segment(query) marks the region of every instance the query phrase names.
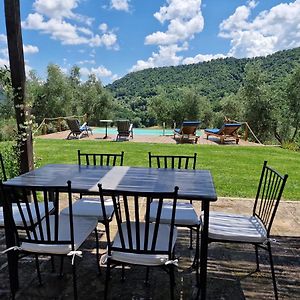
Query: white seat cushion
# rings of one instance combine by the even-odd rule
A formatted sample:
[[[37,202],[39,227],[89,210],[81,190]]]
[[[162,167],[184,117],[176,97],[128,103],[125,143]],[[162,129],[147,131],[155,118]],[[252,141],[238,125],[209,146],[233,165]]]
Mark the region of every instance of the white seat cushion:
[[[100,198],[81,198],[73,203],[73,216],[85,216],[96,217],[100,222],[104,220],[102,209],[100,201]],[[109,220],[111,218],[114,211],[113,203],[112,199],[106,199],[105,202],[106,215]],[[64,209],[60,212],[63,214],[69,215],[69,209],[68,207]]]
[[[200,225],[201,222],[193,206],[193,205],[188,202],[177,202],[176,207],[175,221],[175,225],[191,226],[195,226]],[[170,222],[173,203],[171,202],[164,201],[163,204],[161,216],[161,221],[159,222],[169,224]],[[150,221],[153,222],[156,220],[156,216],[158,207],[158,201],[154,199],[150,205]]]
[[[119,251],[112,251],[111,256],[112,259],[118,261],[126,263],[133,264],[152,266],[163,265],[169,260],[168,255],[160,254],[145,254],[127,253]],[[170,231],[170,226],[165,224],[160,224],[159,228],[158,233],[157,241],[155,250],[166,251],[168,250],[169,235]],[[144,244],[144,237],[145,223],[140,223],[140,244],[142,248]],[[148,249],[151,249],[151,244],[155,225],[152,223],[150,223],[149,232],[149,238]],[[131,228],[133,243],[133,248],[136,249],[136,238],[135,223],[131,223]],[[126,247],[128,247],[127,228],[125,223],[122,223],[122,229],[125,241]],[[121,247],[120,237],[117,231],[113,244],[113,246],[117,247]],[[177,235],[177,230],[175,227],[174,229],[172,245],[173,250],[176,241]]]
[[[16,226],[21,227],[25,226],[24,225],[20,214],[19,209],[16,203],[12,203],[12,210],[13,216]],[[35,203],[29,203],[32,214],[33,221],[36,223],[37,221],[36,210],[34,204]],[[27,210],[26,205],[25,203],[21,203],[21,207],[25,217],[26,222],[29,223],[29,218]],[[42,219],[45,215],[45,207],[43,202],[39,203],[38,203],[40,215]],[[3,207],[0,207],[0,227],[4,227],[4,220]],[[50,211],[54,209],[53,203],[49,201],[48,206],[49,211]]]
[[[217,212],[211,212],[209,218],[209,237],[213,239],[222,240],[234,241],[259,243],[263,243],[267,238],[267,232],[265,228],[261,222],[257,217],[251,216],[247,216]]]
[[[87,238],[97,225],[97,218],[77,217],[73,216],[74,234],[74,250],[77,250]],[[44,243],[36,244],[25,242],[24,241],[21,245],[22,250],[39,253],[56,254],[68,254],[72,249],[71,244],[42,244]],[[70,223],[69,216],[65,215],[59,215],[59,229],[58,236],[59,240],[64,241],[70,241]],[[50,216],[51,238],[54,239],[55,216]],[[45,218],[42,222],[43,233],[45,237],[47,236],[46,229],[46,221]]]

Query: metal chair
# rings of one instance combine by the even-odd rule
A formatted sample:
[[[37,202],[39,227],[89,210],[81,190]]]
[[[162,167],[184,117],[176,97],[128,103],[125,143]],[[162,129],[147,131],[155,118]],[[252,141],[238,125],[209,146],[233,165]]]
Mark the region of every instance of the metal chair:
[[[177,234],[177,230],[174,224],[175,220],[175,214],[178,190],[175,186],[174,192],[166,193],[138,193],[122,191],[106,191],[105,194],[109,193],[112,199],[115,210],[115,217],[118,231],[112,241],[110,234],[109,221],[104,221],[107,239],[107,253],[103,262],[107,264],[104,299],[107,299],[109,281],[111,269],[117,265],[122,264],[122,279],[124,279],[124,265],[141,265],[147,267],[146,280],[148,283],[149,267],[161,267],[169,273],[170,279],[170,298],[174,300],[174,286],[175,282],[174,267],[177,263],[174,256],[174,250]],[[162,209],[165,199],[168,199],[168,203],[172,203],[171,208],[171,216],[169,224],[162,224]],[[150,220],[150,204],[153,198],[158,199],[158,208],[155,220]],[[99,185],[99,190],[102,209],[105,217],[106,213],[106,206],[101,185]],[[118,209],[119,202],[118,197],[121,196],[122,201],[120,201],[121,209]]]
[[[90,196],[87,194],[80,194],[80,199],[79,199],[73,203],[73,216],[85,216],[96,217],[100,223],[103,223],[104,219],[103,213],[100,205],[99,198]],[[82,153],[78,149],[78,165],[91,165],[110,166],[123,165],[124,158],[124,154],[123,150],[120,154],[116,154],[88,153]],[[114,210],[111,198],[106,198],[106,217],[111,221],[113,216]],[[62,214],[68,214],[70,209],[66,208],[62,210]]]
[[[12,203],[12,212],[15,221],[18,226],[22,226],[22,220],[16,203]],[[0,154],[0,173],[1,173],[0,177],[3,181],[7,181],[7,177],[5,167],[4,161],[1,152]],[[0,228],[5,226],[4,225],[4,216],[3,211],[2,200],[0,197]],[[49,212],[53,212],[54,208],[53,202],[50,202],[48,208],[47,208]],[[40,204],[37,205],[41,206],[39,208],[42,218],[45,214],[44,207]],[[29,204],[33,212],[35,209],[33,203]],[[24,210],[25,208],[25,204],[21,204]]]
[[[124,154],[123,150],[120,154],[112,153],[83,153],[82,154],[80,150],[78,150],[78,165],[89,165],[110,166],[122,166],[123,164],[124,158]]]
[[[265,161],[263,165],[255,201],[252,215],[247,216],[241,215],[231,214],[220,212],[210,212],[209,221],[209,242],[220,242],[241,243],[252,244],[255,246],[256,260],[256,271],[259,271],[259,266],[258,247],[268,251],[269,255],[275,298],[278,299],[278,295],[272,254],[271,249],[271,244],[270,233],[273,222],[286,182],[288,175],[281,176],[278,172],[267,165],[267,161]]]
[[[178,201],[177,203],[175,219],[175,225],[178,227],[186,227],[190,229],[190,249],[192,249],[192,239],[193,241],[192,231],[195,230],[196,232],[196,250],[194,263],[197,271],[197,277],[198,279],[199,261],[199,242],[201,219],[196,212],[193,206],[192,201]],[[154,155],[149,152],[149,167],[165,168],[180,169],[195,169],[196,165],[197,153],[192,156],[184,155]],[[170,217],[170,206],[168,203],[164,203],[162,210],[162,222],[169,223]],[[154,200],[151,204],[150,217],[152,219],[154,219],[156,214],[157,208],[157,201]]]
[[[5,251],[16,251],[17,258],[22,254],[33,254],[36,259],[36,264],[38,277],[40,284],[42,283],[38,260],[38,255],[55,255],[63,257],[67,256],[72,258],[73,287],[74,293],[74,299],[77,299],[76,263],[76,257],[81,255],[80,247],[88,237],[92,231],[95,231],[97,253],[96,258],[99,269],[99,245],[98,236],[96,228],[97,224],[97,218],[86,218],[73,216],[72,211],[72,193],[71,182],[68,180],[67,187],[69,208],[69,215],[59,214],[60,198],[61,193],[66,191],[66,186],[61,188],[55,187],[33,187],[18,186],[18,187],[1,184],[1,190],[4,195],[5,211],[8,218],[6,221],[6,233],[11,232],[15,235],[15,243]],[[17,224],[11,211],[11,202],[15,200],[22,222],[22,227]],[[51,215],[48,209],[51,196],[54,196],[55,207],[59,208]],[[31,207],[31,202],[34,206],[34,212]],[[45,212],[44,218],[40,216]],[[40,210],[43,206],[43,211]]]
[[[76,138],[80,139],[80,138],[85,136],[89,136],[89,130],[92,135],[92,129],[86,125],[88,124],[86,123],[85,123],[81,125],[80,124],[78,119],[66,119],[67,124],[70,130],[70,132],[67,137],[66,139],[70,139],[71,135],[73,137],[71,138]]]
[[[123,140],[129,139],[130,136],[133,140],[133,124],[128,121],[130,120],[118,120],[116,121],[117,125],[117,129],[118,133],[116,139],[116,141],[121,141],[119,140],[125,139]]]

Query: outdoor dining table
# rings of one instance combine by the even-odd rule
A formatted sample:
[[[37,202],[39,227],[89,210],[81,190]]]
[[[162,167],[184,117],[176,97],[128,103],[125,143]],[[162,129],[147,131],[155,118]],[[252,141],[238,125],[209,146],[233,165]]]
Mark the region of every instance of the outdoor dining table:
[[[115,166],[116,167],[102,166],[83,166],[68,164],[50,164],[9,180],[3,184],[18,186],[67,187],[67,181],[71,179],[73,192],[97,193],[98,189],[98,183],[102,184],[103,189],[109,190],[137,192],[141,191],[146,192],[168,192],[173,191],[175,185],[179,187],[178,198],[190,200],[201,201],[204,215],[201,236],[200,273],[200,289],[201,299],[206,299],[207,261],[209,212],[210,202],[218,200],[217,198],[212,176],[209,170],[164,169],[137,167]],[[18,288],[17,257],[15,251],[7,251],[11,291],[14,296]],[[14,233],[6,226],[6,236],[7,248],[15,246]]]

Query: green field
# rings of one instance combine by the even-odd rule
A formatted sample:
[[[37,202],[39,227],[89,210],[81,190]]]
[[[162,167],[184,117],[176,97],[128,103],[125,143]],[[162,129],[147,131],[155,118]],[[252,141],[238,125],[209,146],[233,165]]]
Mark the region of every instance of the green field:
[[[251,198],[255,196],[256,191],[261,169],[264,160],[268,161],[270,165],[276,169],[281,173],[288,173],[289,176],[283,198],[287,200],[300,200],[300,153],[285,150],[278,147],[252,147],[230,146],[193,145],[187,144],[180,145],[172,144],[154,144],[146,143],[114,142],[110,141],[106,142],[77,140],[70,141],[64,140],[46,140],[37,138],[34,143],[35,155],[38,160],[38,165],[40,166],[51,163],[77,163],[77,148],[84,152],[99,153],[111,153],[125,151],[124,165],[135,166],[148,166],[148,152],[150,151],[156,154],[172,154],[170,155],[191,154],[197,151],[198,157],[197,164],[197,168],[207,169],[211,170],[214,180],[218,196]]]

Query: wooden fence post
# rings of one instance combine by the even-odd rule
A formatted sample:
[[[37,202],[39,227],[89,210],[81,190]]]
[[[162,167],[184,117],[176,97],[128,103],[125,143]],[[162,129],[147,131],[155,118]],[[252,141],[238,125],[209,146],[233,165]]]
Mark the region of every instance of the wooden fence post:
[[[11,80],[14,93],[14,105],[16,117],[18,133],[18,143],[20,151],[20,170],[21,174],[25,173],[33,169],[34,165],[33,160],[32,132],[30,127],[27,122],[30,118],[30,111],[27,110],[25,100],[25,81],[26,79],[25,74],[24,57],[21,27],[20,12],[20,5],[19,0],[4,0],[5,12],[5,16],[7,37],[9,60],[10,64]]]

